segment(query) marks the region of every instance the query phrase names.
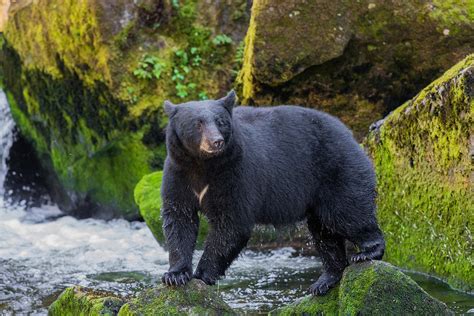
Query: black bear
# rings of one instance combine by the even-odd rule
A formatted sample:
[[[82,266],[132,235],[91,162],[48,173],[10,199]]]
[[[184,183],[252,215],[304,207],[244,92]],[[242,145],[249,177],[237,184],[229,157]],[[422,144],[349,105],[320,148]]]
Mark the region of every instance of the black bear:
[[[246,245],[255,224],[272,224],[276,226],[306,220],[323,263],[324,272],[309,290],[316,295],[323,295],[339,281],[348,262],[345,251],[345,239],[353,242],[360,251],[350,258],[354,262],[382,258],[385,246],[383,236],[376,219],[376,184],[372,164],[349,130],[338,119],[319,111],[296,106],[255,107],[245,106],[234,107],[236,95],[232,90],[226,97],[218,100],[197,101],[175,105],[166,100],[164,105],[169,121],[166,132],[167,157],[165,162],[162,189],[162,209],[163,227],[169,249],[170,269],[162,276],[162,282],[168,285],[185,285],[193,276],[212,286],[218,280]],[[210,226],[203,254],[193,275],[192,271],[192,258],[199,226],[198,211],[206,216]]]

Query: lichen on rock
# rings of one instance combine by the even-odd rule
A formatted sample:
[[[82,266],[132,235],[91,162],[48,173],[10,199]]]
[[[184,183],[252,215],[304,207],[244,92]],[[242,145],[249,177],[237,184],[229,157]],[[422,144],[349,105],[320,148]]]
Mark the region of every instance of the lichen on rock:
[[[395,267],[387,263],[379,261],[374,261],[351,265],[347,268],[339,285],[324,296],[320,297],[308,296],[285,307],[272,312],[272,315],[398,315],[449,315],[454,314],[445,304],[436,300],[419,287],[413,280],[404,274]]]
[[[470,291],[474,288],[472,223],[474,219],[474,194],[472,190],[473,155],[474,97],[474,56],[470,55],[424,89],[414,98],[398,108],[376,125],[364,143],[373,158],[378,178],[378,217],[386,238],[387,246],[385,259],[399,266],[434,274],[446,280],[452,286]]]

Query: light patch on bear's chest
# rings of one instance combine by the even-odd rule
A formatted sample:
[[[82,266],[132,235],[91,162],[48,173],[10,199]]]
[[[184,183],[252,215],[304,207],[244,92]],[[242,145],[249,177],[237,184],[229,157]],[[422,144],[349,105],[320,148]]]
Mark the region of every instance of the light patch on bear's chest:
[[[200,207],[202,203],[202,201],[203,199],[208,190],[209,186],[210,185],[206,185],[200,193],[197,192],[193,190],[194,192],[194,193],[198,199]]]

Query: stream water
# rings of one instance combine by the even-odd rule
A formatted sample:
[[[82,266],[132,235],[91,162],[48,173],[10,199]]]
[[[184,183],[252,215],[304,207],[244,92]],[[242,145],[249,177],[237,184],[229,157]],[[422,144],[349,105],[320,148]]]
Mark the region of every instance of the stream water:
[[[43,315],[47,314],[47,307],[66,286],[78,285],[111,291],[124,296],[131,295],[144,288],[156,284],[167,267],[167,252],[155,242],[145,223],[120,220],[105,221],[94,219],[79,220],[63,214],[56,206],[47,204],[40,207],[27,208],[20,203],[14,206],[3,198],[3,183],[7,169],[6,159],[13,140],[13,122],[10,116],[5,96],[0,89],[0,279],[0,315],[20,314]],[[265,252],[246,251],[231,267],[226,278],[219,282],[218,287],[224,298],[231,306],[243,312],[252,313],[265,312],[293,301],[306,294],[306,289],[320,274],[320,262],[316,257],[302,256],[289,247]],[[443,301],[459,313],[465,313],[474,307],[474,296],[453,290],[443,282],[425,275],[412,274],[416,281],[434,296]],[[195,263],[202,253],[196,252]]]

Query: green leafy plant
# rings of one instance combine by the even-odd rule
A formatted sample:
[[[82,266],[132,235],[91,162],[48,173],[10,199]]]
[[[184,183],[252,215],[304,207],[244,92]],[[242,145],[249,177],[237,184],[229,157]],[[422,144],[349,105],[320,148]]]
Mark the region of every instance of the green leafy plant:
[[[175,51],[175,61],[173,69],[171,78],[173,82],[175,82],[176,95],[181,98],[185,98],[196,91],[197,84],[188,80],[187,76],[192,71],[193,67],[197,67],[201,65],[202,59],[199,53],[199,49],[195,47],[191,47],[189,50],[185,50],[181,49]]]
[[[127,94],[127,98],[130,103],[136,103],[138,101],[138,97],[135,92],[136,92],[135,88],[131,87],[127,87],[126,90]]]
[[[165,63],[159,58],[155,56],[149,55],[144,55],[142,59],[139,63],[137,68],[135,69],[133,73],[137,78],[141,79],[145,79],[149,80],[154,78],[156,79],[160,79],[165,69]]]
[[[216,46],[223,46],[232,44],[233,42],[232,38],[227,35],[223,34],[219,34],[221,35],[217,35],[212,41],[212,43]]]
[[[200,91],[202,92],[199,92],[198,96],[200,100],[207,100],[208,98],[208,96],[206,92],[204,91]]]

